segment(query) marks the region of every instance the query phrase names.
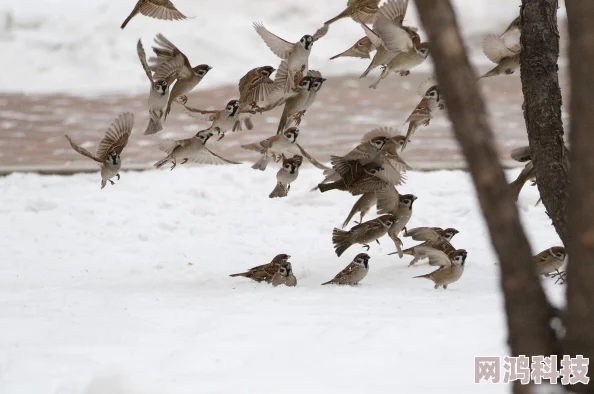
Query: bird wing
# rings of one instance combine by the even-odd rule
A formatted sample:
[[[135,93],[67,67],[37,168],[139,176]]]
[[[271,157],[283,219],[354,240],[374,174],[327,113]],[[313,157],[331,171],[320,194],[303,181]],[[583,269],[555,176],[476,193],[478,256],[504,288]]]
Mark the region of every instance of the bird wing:
[[[403,52],[412,50],[413,46],[413,42],[408,32],[399,24],[390,19],[386,12],[382,11],[385,7],[396,2],[388,2],[385,6],[381,8],[376,18],[374,25],[374,30],[381,39],[386,49],[393,53]]]
[[[363,165],[359,161],[353,160],[345,160],[342,158],[335,156],[331,156],[331,161],[332,167],[339,175],[343,179],[346,186],[349,187],[364,174]]]
[[[430,105],[427,99],[423,98],[409,116],[405,122],[405,123],[409,122],[425,120],[433,118],[431,112]]]
[[[271,148],[275,142],[277,142],[280,138],[279,134],[274,136],[270,137],[260,142],[244,145],[240,146],[243,148],[248,150],[252,150],[263,154],[265,153],[267,149]]]
[[[503,58],[504,58],[516,55],[519,52],[514,50],[516,48],[510,48],[506,46],[502,38],[496,35],[491,34],[486,36],[483,41],[482,46],[483,53],[494,63],[499,64]]]
[[[311,164],[315,166],[317,168],[323,170],[329,170],[330,168],[324,165],[318,161],[306,152],[305,150],[300,144],[296,143],[296,145],[300,151],[300,152],[305,158],[309,160]]]
[[[437,240],[440,236],[436,230],[441,230],[440,228],[430,227],[417,227],[419,228],[408,229],[404,237],[412,237],[413,240],[418,241],[433,241]]]
[[[364,23],[373,23],[374,18],[377,13],[380,0],[348,0],[347,7],[353,7],[352,15],[352,19]]]
[[[349,264],[349,265],[342,270],[333,278],[331,282],[337,281],[342,278],[350,276],[356,267],[356,265],[352,263]]]
[[[329,25],[327,25],[325,24],[313,34],[312,39],[313,37],[314,42],[326,35],[329,29]]]
[[[210,165],[235,164],[242,164],[239,162],[232,161],[221,156],[213,152],[205,146],[195,155],[189,157],[189,161],[201,164]]]
[[[89,152],[89,151],[73,142],[71,138],[66,134],[65,133],[65,137],[69,142],[72,148],[79,153],[93,160],[101,163],[103,161],[99,159]]]
[[[530,161],[531,159],[531,153],[530,148],[529,146],[525,146],[523,147],[517,148],[511,151],[511,158],[517,161],[522,162]]]
[[[389,21],[402,26],[408,5],[408,0],[388,0],[383,6],[379,8],[379,13],[383,16]]]
[[[369,143],[362,143],[358,145],[346,155],[342,158],[347,161],[352,160],[366,160],[374,158],[379,154],[378,150]]]
[[[384,178],[381,174],[383,171],[374,176],[372,175],[366,174],[353,183],[349,189],[352,195],[357,195],[380,190],[384,189],[390,185]]]
[[[137,53],[142,66],[148,78],[152,85],[154,82],[152,72],[149,67],[146,58],[146,54],[141,41],[139,38],[137,45]]]
[[[188,18],[180,12],[173,4],[170,0],[150,0],[143,3],[140,7],[140,13],[146,16],[163,20],[182,20]]]
[[[375,48],[379,48],[383,46],[383,42],[379,35],[365,24],[361,23],[361,25],[367,37]]]
[[[440,250],[429,247],[420,246],[416,248],[419,253],[425,255],[429,260],[429,265],[434,266],[446,267],[450,267],[452,263],[450,258],[447,254]]]
[[[158,70],[159,66],[163,63],[171,61],[178,57],[183,66],[180,71],[180,78],[190,78],[194,73],[192,67],[186,55],[182,52],[170,41],[166,37],[159,33],[155,38],[156,46],[153,46],[153,50],[158,57],[149,59],[153,64],[150,68],[154,71]]]
[[[100,142],[95,155],[98,158],[104,161],[109,153],[115,151],[118,155],[122,153],[123,149],[127,145],[130,134],[134,125],[134,114],[126,112],[119,115],[117,119],[115,119],[107,131],[104,137]]]
[[[281,59],[287,59],[294,46],[294,44],[287,41],[277,36],[269,31],[260,23],[257,22],[253,24],[256,31],[264,41],[271,51]]]
[[[365,143],[370,141],[374,138],[383,136],[386,137],[390,138],[397,134],[396,129],[391,127],[380,127],[372,130],[364,134],[360,141],[361,143]]]
[[[265,101],[272,93],[275,89],[275,85],[273,80],[268,77],[263,76],[256,80],[252,81],[252,83],[246,86],[242,92],[240,92],[240,96],[239,101],[241,106],[245,107],[251,105],[251,103],[260,103]]]
[[[390,186],[383,189],[376,191],[377,204],[377,211],[378,215],[387,214],[393,214],[397,209],[399,202],[400,195],[394,186]]]
[[[184,62],[182,57],[176,57],[171,60],[160,64],[154,73],[154,77],[156,81],[164,80],[171,84],[183,73],[184,67]]]
[[[220,110],[203,110],[190,107],[184,105],[185,110],[188,115],[200,120],[207,121],[211,122],[215,120],[217,116],[220,112]]]

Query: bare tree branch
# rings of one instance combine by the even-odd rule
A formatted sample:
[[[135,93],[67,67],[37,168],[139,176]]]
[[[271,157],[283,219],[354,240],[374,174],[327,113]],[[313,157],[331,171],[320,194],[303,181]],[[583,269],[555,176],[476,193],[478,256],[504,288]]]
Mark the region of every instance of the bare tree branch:
[[[505,307],[508,318],[509,341],[513,355],[556,355],[556,337],[549,323],[553,313],[547,301],[531,259],[531,250],[518,217],[518,212],[507,183],[495,149],[492,131],[488,123],[483,100],[478,91],[477,79],[468,59],[449,0],[416,0],[422,23],[429,37],[430,47],[439,85],[445,97],[449,116],[453,124],[455,133],[467,160],[478,195],[480,205],[487,222],[493,245],[500,261],[502,274],[501,282],[505,298]],[[528,392],[528,387],[518,387],[516,392]]]
[[[524,113],[532,159],[536,173],[538,188],[544,205],[559,236],[565,245],[567,244],[568,161],[563,138],[564,133],[561,115],[562,98],[558,80],[559,35],[557,25],[557,16],[558,0],[522,0],[521,15],[521,43],[522,47],[520,71],[524,98]]]
[[[571,72],[571,100],[570,104],[571,122],[570,142],[571,152],[568,250],[570,258],[567,271],[567,294],[566,335],[563,342],[564,354],[581,355],[594,361],[594,180],[594,136],[592,128],[594,124],[594,112],[591,107],[590,95],[594,88],[594,71],[592,67],[594,60],[594,0],[571,0],[566,3],[569,26],[569,52]],[[582,386],[572,387],[577,393],[594,393],[594,379],[588,387]]]

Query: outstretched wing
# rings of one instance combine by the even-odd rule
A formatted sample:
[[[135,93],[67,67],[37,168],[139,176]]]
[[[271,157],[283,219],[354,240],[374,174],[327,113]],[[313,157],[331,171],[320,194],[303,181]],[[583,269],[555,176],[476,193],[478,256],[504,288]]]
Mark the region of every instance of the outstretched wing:
[[[516,55],[519,51],[519,48],[509,48],[505,43],[502,38],[496,35],[491,34],[486,36],[483,41],[482,46],[483,53],[494,63],[499,64],[503,58],[504,58]]]
[[[157,71],[161,64],[175,60],[180,61],[183,65],[180,71],[180,78],[188,78],[192,76],[194,72],[190,63],[186,55],[182,52],[170,41],[161,34],[159,33],[155,38],[155,44],[152,48],[157,57],[149,59],[152,64],[150,70]]]
[[[282,59],[287,59],[290,53],[293,48],[294,44],[287,41],[277,36],[269,31],[259,22],[255,22],[253,25],[256,31],[275,55]]]
[[[435,266],[446,267],[452,266],[451,260],[449,256],[442,251],[430,247],[420,246],[416,248],[418,253],[426,256],[429,260],[429,265]]]
[[[297,143],[296,144],[302,155],[303,156],[310,161],[310,163],[316,167],[317,168],[323,170],[328,170],[332,169],[324,165],[318,161],[310,155]]]
[[[173,4],[170,0],[150,0],[143,3],[140,7],[140,13],[146,16],[158,19],[165,20],[182,20],[188,18],[180,12]]]
[[[97,150],[95,156],[103,161],[104,161],[108,154],[115,151],[119,156],[127,144],[134,125],[134,114],[126,112],[119,115],[117,119],[115,119],[107,131],[104,137],[100,142]]]
[[[390,186],[379,190],[376,192],[377,204],[376,203],[378,215],[387,214],[392,214],[396,212],[399,202],[400,195],[394,186]]]
[[[189,162],[190,161],[202,164],[211,165],[234,164],[242,164],[239,162],[231,161],[231,160],[224,158],[208,149],[205,145],[199,152],[198,154],[193,156],[189,158]]]
[[[381,39],[386,49],[394,53],[411,50],[413,47],[413,42],[408,32],[402,28],[402,22],[408,1],[396,1],[390,0],[381,7],[376,18],[373,26],[374,30]]]
[[[66,133],[65,137],[69,142],[72,148],[79,153],[91,159],[101,163],[102,161],[93,155],[88,151],[86,149],[79,146],[75,143],[72,140]]]
[[[324,24],[321,28],[316,31],[312,37],[313,37],[314,42],[326,35],[329,29],[329,25]]]
[[[407,237],[412,237],[413,240],[418,241],[434,241],[440,238],[440,234],[435,230],[442,230],[441,228],[435,227],[416,227],[418,228],[408,229],[404,236]]]
[[[220,111],[218,110],[203,110],[190,107],[184,105],[185,110],[188,115],[197,119],[210,122],[214,121],[217,115]]]
[[[359,161],[353,160],[344,160],[342,158],[335,156],[331,156],[331,161],[332,167],[339,175],[343,179],[346,186],[349,187],[365,173],[363,169],[363,165]]]
[[[142,66],[151,84],[155,83],[154,82],[152,73],[148,65],[146,58],[146,54],[141,41],[139,38],[137,45],[137,53]]]

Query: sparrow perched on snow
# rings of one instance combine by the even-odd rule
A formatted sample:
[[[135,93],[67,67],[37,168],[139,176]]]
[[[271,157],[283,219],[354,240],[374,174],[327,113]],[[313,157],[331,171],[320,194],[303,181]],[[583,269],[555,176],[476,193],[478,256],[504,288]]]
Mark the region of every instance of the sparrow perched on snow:
[[[370,247],[368,244],[374,241],[379,243],[378,239],[386,234],[395,221],[395,218],[391,215],[383,215],[377,218],[357,225],[353,227],[348,231],[344,231],[336,228],[333,231],[332,240],[338,257],[340,257],[348,248],[354,244],[361,244],[369,251]]]
[[[278,271],[280,266],[290,264],[288,260],[289,260],[291,256],[286,254],[279,254],[273,258],[273,259],[270,263],[254,267],[245,272],[241,273],[231,274],[230,277],[245,277],[253,280],[259,282],[266,281],[264,282],[270,283],[273,277]]]
[[[325,22],[324,25],[329,25],[343,18],[352,18],[355,22],[364,23],[371,23],[374,19],[375,14],[377,13],[380,0],[348,0],[346,9],[333,18]]]
[[[369,66],[359,78],[367,76],[369,72],[381,65],[387,65],[398,53],[414,51],[421,43],[420,37],[416,32],[415,28],[404,26],[402,25],[408,4],[408,0],[388,0],[379,10],[376,15],[372,30],[366,24],[361,24],[363,29],[377,51]]]
[[[426,248],[419,251],[425,254],[430,260],[429,264],[435,266],[440,266],[440,268],[428,274],[414,277],[415,278],[425,278],[433,281],[435,285],[434,288],[437,289],[441,286],[446,290],[448,285],[459,280],[463,273],[467,254],[466,250],[462,249],[457,250],[448,256],[444,252],[430,248]]]
[[[282,197],[286,197],[290,189],[290,184],[296,180],[298,176],[300,167],[303,161],[303,157],[299,155],[296,155],[291,158],[287,158],[282,155],[283,159],[282,167],[278,171],[276,176],[277,184],[269,196],[271,198]]]
[[[388,64],[382,67],[382,71],[378,79],[368,87],[375,89],[379,86],[380,82],[392,73],[397,72],[402,76],[407,76],[410,74],[410,70],[422,64],[429,55],[429,44],[425,42],[413,47],[413,49],[406,51],[397,53]]]
[[[120,155],[127,144],[134,125],[134,117],[132,113],[127,112],[121,114],[114,120],[101,141],[100,141],[95,155],[73,142],[71,138],[66,134],[64,135],[74,150],[83,155],[99,163],[102,178],[101,189],[103,189],[108,181],[114,186],[114,182],[110,179],[116,177],[120,179],[119,171],[121,167],[121,159]]]
[[[340,57],[352,57],[366,59],[370,59],[370,53],[374,51],[375,49],[370,39],[366,36],[359,40],[348,49],[341,53],[330,58],[331,61]]]
[[[287,126],[293,123],[300,126],[301,119],[307,110],[313,103],[323,83],[326,79],[317,71],[310,70],[304,80],[309,81],[308,90],[300,90],[300,92],[286,101],[277,130],[277,134],[281,134]]]
[[[406,229],[406,226],[412,215],[412,210],[413,204],[417,197],[411,194],[400,195],[395,187],[387,187],[376,192],[377,202],[377,210],[378,214],[390,214],[396,219],[388,231],[388,236],[393,240],[398,252],[399,256],[403,257],[401,249],[402,242],[398,236],[400,232]]]
[[[280,58],[287,61],[288,71],[288,77],[287,82],[284,88],[284,92],[289,92],[296,72],[300,72],[304,74],[308,72],[308,65],[309,57],[313,43],[325,35],[329,29],[326,24],[316,32],[313,36],[309,35],[305,35],[296,43],[289,42],[275,35],[269,31],[260,23],[254,23],[254,27],[256,31],[264,41],[271,51]]]
[[[368,272],[369,268],[369,262],[370,256],[365,253],[359,253],[353,260],[349,265],[340,272],[331,280],[322,284],[323,285],[331,284],[344,285],[356,285],[365,278]]]
[[[336,172],[340,175],[341,179],[337,181],[326,183],[322,183],[318,185],[318,189],[323,193],[332,190],[337,190],[346,191],[354,195],[358,195],[370,192],[374,192],[389,186],[383,173],[384,169],[382,166],[375,162],[368,163],[364,165],[357,160],[341,162],[339,166],[335,167]]]
[[[515,201],[517,201],[520,193],[524,185],[527,181],[531,181],[536,185],[536,172],[533,166],[531,158],[530,146],[526,146],[515,149],[511,152],[511,158],[519,162],[526,162],[526,165],[516,179],[512,182],[510,184]]]
[[[139,0],[129,16],[125,20],[121,26],[121,29],[124,29],[131,19],[139,13],[149,17],[164,20],[181,20],[186,19],[186,16],[176,9],[176,8],[170,0]]]
[[[242,164],[224,158],[208,149],[205,145],[209,138],[213,136],[213,132],[206,130],[198,132],[195,136],[187,139],[166,142],[159,147],[168,155],[154,164],[157,169],[161,167],[170,161],[173,163],[171,170],[175,169],[178,159],[183,159],[181,165],[189,161],[203,164],[218,165],[227,163],[230,164]]]
[[[319,168],[325,169],[325,167],[305,151],[296,141],[299,135],[299,129],[296,127],[292,127],[285,130],[282,134],[273,136],[256,143],[241,145],[242,149],[252,150],[262,154],[262,156],[251,168],[263,171],[266,169],[271,157],[273,160],[278,161],[281,159],[281,155],[290,153],[295,154],[300,154],[307,158],[314,165]]]
[[[538,274],[547,277],[552,273],[557,270],[563,265],[566,255],[565,248],[557,246],[545,250],[539,253],[535,256],[533,256],[533,260],[536,266]]]
[[[170,62],[165,62],[160,67],[159,74],[166,79],[154,80],[152,72],[147,64],[146,55],[140,39],[137,44],[137,52],[142,66],[151,84],[148,103],[150,119],[146,130],[143,134],[148,135],[155,134],[163,129],[161,120],[164,114],[164,109],[169,101],[169,89],[171,85],[177,78],[183,65],[177,57]]]
[[[266,100],[275,89],[274,81],[270,77],[275,70],[272,66],[264,66],[252,69],[240,79],[238,87],[240,95],[239,102],[240,110],[259,108],[258,105]],[[249,117],[244,120],[244,123],[248,130],[253,130],[253,124]]]
[[[413,265],[417,262],[428,257],[428,256],[422,252],[428,248],[439,250],[449,255],[456,250],[450,243],[451,239],[459,232],[455,229],[451,228],[446,229],[436,228],[421,228],[417,229],[413,229],[406,233],[405,237],[410,236],[411,233],[416,231],[416,235],[413,235],[413,239],[418,240],[424,240],[425,242],[410,248],[404,250],[401,254],[413,256],[413,260],[409,263],[409,267]]]
[[[187,94],[195,88],[212,68],[206,64],[202,64],[195,67],[192,67],[186,55],[183,53],[172,43],[161,34],[158,34],[155,39],[155,44],[152,48],[157,57],[152,57],[148,60],[151,62],[151,68],[155,73],[154,79],[159,80],[164,79],[168,76],[160,74],[165,70],[161,67],[164,63],[179,62],[183,64],[179,72],[178,79],[171,91],[165,112],[164,119],[166,119],[171,109],[172,100],[180,100],[184,105],[187,101]]]
[[[402,149],[404,149],[417,129],[421,125],[428,126],[431,120],[438,109],[443,110],[445,107],[445,102],[441,96],[439,87],[436,85],[432,85],[424,91],[422,99],[404,123],[409,122],[409,125]],[[420,88],[424,85],[423,83]]]
[[[297,284],[297,280],[293,273],[291,263],[286,263],[279,266],[278,270],[273,276],[271,280],[271,284],[275,287],[283,284],[289,287],[295,287]]]
[[[493,34],[486,36],[482,44],[483,53],[494,63],[498,65],[481,77],[482,78],[490,77],[505,74],[513,74],[520,65],[520,54],[521,50],[520,39],[521,32],[520,25],[520,16],[511,23],[504,33],[499,36]]]
[[[346,219],[342,225],[343,230],[345,228],[356,213],[360,213],[360,218],[359,223],[363,222],[363,217],[367,214],[372,207],[376,205],[377,200],[376,196],[376,192],[367,192],[362,195],[355,203]]]
[[[206,130],[218,132],[219,136],[218,140],[224,138],[226,132],[230,130],[241,130],[241,126],[239,124],[249,117],[250,114],[256,114],[257,112],[253,110],[240,110],[239,101],[237,100],[230,100],[227,104],[224,110],[203,110],[194,108],[184,105],[187,114],[193,117],[203,121],[211,122],[211,126]]]

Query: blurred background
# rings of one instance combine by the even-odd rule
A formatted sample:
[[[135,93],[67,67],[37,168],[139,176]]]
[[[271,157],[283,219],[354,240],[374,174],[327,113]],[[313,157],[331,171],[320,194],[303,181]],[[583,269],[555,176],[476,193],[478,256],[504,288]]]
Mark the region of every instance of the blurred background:
[[[208,125],[186,116],[178,107],[174,108],[162,132],[154,136],[143,136],[148,119],[146,104],[149,86],[136,54],[136,41],[141,38],[148,55],[155,33],[162,33],[180,48],[194,64],[206,63],[214,67],[191,95],[188,105],[206,109],[223,108],[228,100],[237,98],[237,82],[251,68],[266,65],[278,66],[280,61],[253,30],[252,22],[260,21],[272,32],[289,41],[297,41],[304,34],[313,34],[324,22],[344,9],[347,0],[318,1],[234,0],[199,2],[192,0],[173,0],[178,9],[190,18],[179,22],[159,21],[139,15],[122,31],[120,25],[135,5],[135,0],[99,0],[82,2],[78,0],[4,0],[0,5],[0,132],[0,166],[3,171],[22,170],[75,171],[95,168],[93,164],[72,150],[62,135],[66,132],[88,149],[93,149],[111,122],[120,112],[133,111],[136,117],[136,126],[123,158],[128,168],[147,168],[161,156],[156,144],[163,138],[188,138]],[[419,101],[418,86],[432,75],[432,65],[430,59],[406,77],[392,75],[375,90],[367,88],[380,74],[379,68],[364,79],[358,79],[369,63],[367,59],[340,58],[330,61],[330,57],[344,51],[364,35],[361,27],[349,18],[333,23],[326,37],[315,43],[310,59],[310,68],[320,70],[328,79],[301,125],[301,144],[320,160],[347,150],[368,130],[381,126],[406,127],[403,123]],[[481,42],[486,33],[500,34],[519,13],[520,0],[453,0],[460,26],[477,73],[485,72],[494,65],[481,53]],[[519,77],[518,73],[511,76],[497,77],[481,81],[503,159],[507,159],[508,151],[526,142],[521,106],[522,101]],[[416,169],[464,167],[445,114],[441,113],[425,128],[420,128],[402,156]],[[274,135],[280,114],[278,110],[254,117],[255,130],[230,134],[214,146],[214,150],[234,159],[253,160],[254,155],[238,146]],[[421,27],[412,0],[404,24]],[[563,38],[565,14],[563,3],[558,14]],[[421,39],[427,38],[420,28]]]

